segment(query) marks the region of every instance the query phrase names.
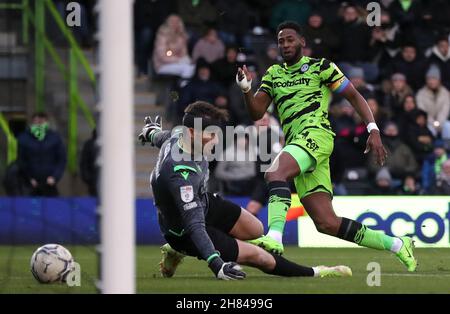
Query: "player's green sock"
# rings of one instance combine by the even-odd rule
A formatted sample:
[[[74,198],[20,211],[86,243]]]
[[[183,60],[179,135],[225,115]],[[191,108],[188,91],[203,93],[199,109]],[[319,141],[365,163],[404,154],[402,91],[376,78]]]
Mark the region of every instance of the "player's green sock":
[[[342,222],[337,236],[342,239],[356,243],[361,246],[362,246],[379,250],[389,250],[395,253],[399,251],[402,245],[402,241],[398,238],[389,236],[379,231],[375,231],[360,223],[346,218],[342,218]]]
[[[272,237],[276,240],[281,243],[286,219],[287,212],[291,205],[291,192],[287,183],[283,181],[276,181],[268,183],[269,193],[268,216],[269,231],[268,235]]]

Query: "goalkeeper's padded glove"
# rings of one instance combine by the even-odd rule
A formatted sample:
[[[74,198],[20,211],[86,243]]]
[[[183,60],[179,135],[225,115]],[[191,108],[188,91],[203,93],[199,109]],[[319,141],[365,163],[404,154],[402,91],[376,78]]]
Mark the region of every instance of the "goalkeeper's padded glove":
[[[144,121],[145,121],[145,125],[142,130],[143,131],[139,134],[138,138],[144,146],[146,142],[150,142],[154,147],[153,141],[152,141],[155,134],[161,132],[162,130],[162,125],[160,116],[156,116],[154,121],[152,121],[151,117],[147,116]]]
[[[236,263],[232,262],[224,262],[218,255],[209,263],[209,267],[215,274],[217,279],[224,280],[241,280],[246,277],[246,273],[242,271],[242,267]]]
[[[252,79],[248,80],[248,79],[243,70],[239,70],[236,76],[236,82],[241,89],[242,92],[244,93],[248,93],[251,89]]]

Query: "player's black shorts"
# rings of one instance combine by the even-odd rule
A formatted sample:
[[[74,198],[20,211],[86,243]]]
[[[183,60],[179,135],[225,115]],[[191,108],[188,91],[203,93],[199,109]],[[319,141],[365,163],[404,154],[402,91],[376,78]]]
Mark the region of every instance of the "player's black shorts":
[[[237,242],[229,233],[232,229],[239,218],[241,213],[241,207],[229,201],[225,200],[219,196],[208,193],[208,212],[206,216],[206,230],[214,246],[220,253],[222,259],[227,262],[230,261],[236,261],[238,256],[239,251]],[[195,245],[191,240],[189,235],[185,235],[180,237],[166,233],[165,238],[172,248],[184,254],[200,258],[200,254]]]

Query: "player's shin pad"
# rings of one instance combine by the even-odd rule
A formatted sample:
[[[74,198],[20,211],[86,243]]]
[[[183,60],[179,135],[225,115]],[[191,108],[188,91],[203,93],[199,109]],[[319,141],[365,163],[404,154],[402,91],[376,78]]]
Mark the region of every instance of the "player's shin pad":
[[[361,246],[379,250],[390,250],[393,244],[394,238],[386,235],[380,231],[376,231],[372,230],[366,226],[356,221],[346,218],[342,218],[342,222],[339,230],[337,236],[342,239],[348,241],[353,242]]]
[[[286,218],[287,212],[291,205],[291,192],[288,185],[286,181],[275,181],[268,184],[270,197],[269,198],[268,210],[269,218],[268,216],[269,229],[277,231],[283,234]]]

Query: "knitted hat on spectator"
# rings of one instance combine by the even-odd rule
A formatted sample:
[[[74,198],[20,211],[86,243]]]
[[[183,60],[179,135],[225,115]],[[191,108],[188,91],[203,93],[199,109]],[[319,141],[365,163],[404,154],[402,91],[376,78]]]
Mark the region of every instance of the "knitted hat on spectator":
[[[388,169],[389,168],[383,167],[378,172],[376,176],[376,181],[382,180],[386,180],[390,182],[392,181],[392,178],[390,173]]]
[[[364,72],[362,68],[357,67],[353,67],[349,70],[348,74],[348,78],[350,79],[355,78],[363,78],[364,80]]]
[[[441,79],[441,75],[440,70],[437,66],[433,65],[432,64],[426,74],[426,78],[435,78],[440,80]]]
[[[395,81],[396,80],[401,80],[406,81],[406,76],[402,73],[396,73],[392,75],[391,80]]]

